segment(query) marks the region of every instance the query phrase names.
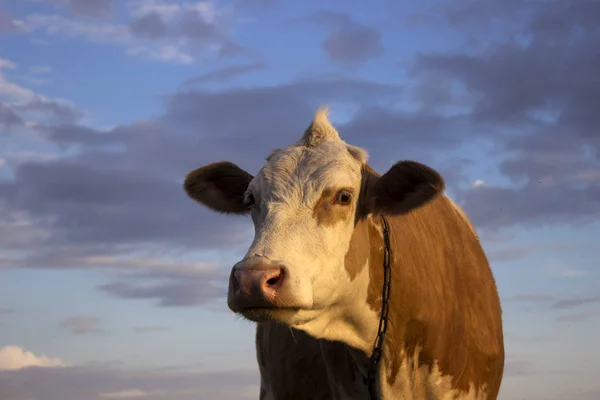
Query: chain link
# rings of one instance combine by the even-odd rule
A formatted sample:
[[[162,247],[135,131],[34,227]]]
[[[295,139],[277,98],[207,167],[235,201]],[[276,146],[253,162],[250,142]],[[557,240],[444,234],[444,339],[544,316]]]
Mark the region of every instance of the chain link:
[[[374,400],[378,399],[376,388],[376,377],[379,363],[381,359],[383,345],[388,324],[389,306],[389,300],[391,288],[391,249],[389,233],[389,227],[386,219],[382,214],[381,218],[383,226],[384,246],[384,258],[383,262],[384,272],[384,280],[382,290],[382,303],[381,314],[379,322],[378,330],[372,354],[369,360],[367,376],[365,379],[371,399]]]

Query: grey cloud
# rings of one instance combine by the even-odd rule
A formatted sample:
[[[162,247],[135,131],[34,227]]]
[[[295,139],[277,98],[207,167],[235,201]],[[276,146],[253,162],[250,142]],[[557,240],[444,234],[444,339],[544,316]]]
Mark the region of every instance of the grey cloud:
[[[587,296],[576,298],[560,298],[559,296],[540,293],[521,293],[502,299],[503,302],[537,303],[547,306],[551,309],[560,310],[569,309],[573,309],[592,304],[600,303],[600,296]],[[567,321],[570,318],[576,320],[583,317],[589,317],[588,313],[582,313],[580,314],[573,314],[566,316],[559,317],[559,320]]]
[[[0,101],[0,133],[10,131],[10,129],[14,127],[23,125],[24,121],[19,115],[8,106]]]
[[[33,399],[56,400],[106,400],[106,394],[135,390],[145,393],[144,399],[153,400],[190,400],[216,398],[225,400],[252,399],[258,395],[258,372],[253,370],[235,370],[220,372],[193,372],[182,370],[159,371],[126,369],[104,366],[82,366],[78,367],[52,368],[31,368],[15,371],[0,371],[0,398],[5,399],[18,400]]]
[[[0,314],[12,314],[14,311],[14,309],[7,307],[0,307]]]
[[[576,323],[586,321],[592,318],[597,317],[600,313],[596,312],[581,312],[583,313],[578,313],[574,314],[566,315],[559,316],[556,320],[558,321],[556,322],[567,323]]]
[[[70,9],[73,14],[84,16],[91,16],[93,17],[106,16],[110,13],[113,0],[69,0]]]
[[[480,229],[489,230],[520,224],[540,226],[559,223],[577,223],[592,221],[600,215],[600,160],[597,155],[600,150],[600,119],[594,105],[599,103],[600,58],[596,50],[600,44],[600,29],[590,22],[598,7],[597,3],[583,1],[578,3],[554,1],[542,2],[509,1],[505,4],[483,1],[473,7],[493,8],[492,12],[467,8],[465,3],[454,3],[454,13],[470,20],[475,13],[481,23],[498,22],[515,18],[519,4],[529,8],[519,28],[522,35],[530,35],[531,41],[525,45],[514,40],[497,43],[493,41],[481,50],[469,53],[432,53],[419,55],[408,70],[413,77],[422,80],[432,76],[461,83],[471,95],[464,98],[471,109],[465,120],[464,130],[477,138],[486,137],[495,144],[488,154],[503,158],[498,167],[499,171],[513,182],[513,186],[497,187],[484,186],[463,190],[458,201]],[[422,98],[423,106],[431,108],[452,105],[443,92],[432,98]],[[579,28],[586,33],[576,37],[564,33]],[[548,34],[553,28],[556,35]],[[501,7],[501,12],[492,7]],[[439,123],[444,126],[444,118]]]
[[[100,286],[99,289],[113,296],[125,299],[149,299],[156,300],[156,304],[161,307],[188,307],[208,304],[218,299],[224,299],[226,296],[226,285],[217,286],[211,283],[197,280],[174,280],[151,285],[143,285],[122,281],[105,284]]]
[[[182,83],[183,86],[187,86],[199,84],[207,82],[225,82],[236,77],[253,71],[262,70],[266,67],[264,63],[251,63],[253,64],[238,65],[234,65],[211,71],[208,72],[196,77],[188,79]]]
[[[148,325],[146,326],[142,326],[134,327],[133,329],[136,333],[140,333],[159,332],[169,331],[171,330],[169,327],[157,325]]]
[[[133,34],[139,36],[146,36],[152,38],[160,38],[166,36],[168,29],[160,14],[155,12],[151,12],[133,20],[130,23],[130,28]]]
[[[487,252],[489,258],[493,261],[510,261],[524,258],[531,254],[543,251],[563,251],[572,249],[567,244],[558,242],[559,243],[526,243],[500,249],[489,249]]]
[[[381,37],[380,32],[373,28],[354,22],[343,25],[331,31],[323,43],[323,48],[330,59],[334,61],[346,64],[358,64],[381,54]]]
[[[12,14],[6,10],[2,8],[4,6],[0,5],[0,35],[2,35],[20,31],[22,28],[15,23]]]
[[[36,96],[26,103],[15,105],[12,107],[14,111],[20,114],[34,113],[49,117],[51,122],[73,122],[80,118],[82,115],[81,111],[70,105],[51,99],[46,99],[39,96]]]
[[[116,145],[121,143],[118,133],[118,128],[106,133],[100,133],[88,127],[71,124],[61,124],[59,125],[45,125],[38,127],[38,130],[46,136],[51,141],[60,146],[67,146],[74,144],[85,146],[92,146],[96,147],[105,146]]]
[[[590,297],[572,298],[566,299],[562,299],[555,302],[552,306],[552,308],[557,309],[563,309],[568,308],[570,309],[584,305],[591,304],[600,303],[600,296],[592,296]]]
[[[203,48],[209,45],[218,45],[219,47],[217,54],[220,58],[224,58],[243,54],[252,55],[248,50],[244,48],[233,40],[230,35],[225,24],[218,21],[207,20],[198,10],[192,9],[186,9],[174,17],[173,21],[164,19],[158,11],[150,11],[138,16],[129,23],[129,29],[133,36],[160,41],[167,39],[184,39],[188,42],[186,45],[188,49]]]
[[[101,326],[101,322],[99,318],[94,317],[90,316],[79,315],[77,316],[73,316],[61,321],[58,325],[61,329],[65,329],[77,335],[82,335],[96,333],[102,333],[106,332]]]
[[[269,11],[274,9],[281,4],[281,0],[238,0],[234,3],[236,9],[243,11],[255,11],[253,12],[262,11]]]
[[[523,377],[535,375],[540,375],[573,374],[575,371],[561,369],[541,367],[530,361],[517,356],[509,356],[505,362],[504,377],[508,378],[519,377]]]
[[[552,295],[543,294],[539,293],[523,293],[521,294],[515,295],[504,299],[504,301],[527,302],[541,302],[543,303],[551,301],[556,297]]]
[[[509,360],[506,362],[504,376],[509,377],[521,376],[525,376],[534,374],[538,372],[538,368],[532,362],[524,360]]]
[[[95,18],[102,17],[106,17],[110,15],[113,2],[113,0],[40,0],[49,3],[53,3],[59,5],[66,5],[69,7],[69,11],[74,15],[80,17],[91,17]]]
[[[192,10],[184,13],[184,14],[179,22],[178,27],[180,33],[184,36],[197,39],[206,39],[218,36],[219,30],[215,24],[206,20],[198,11]]]
[[[329,29],[327,35],[322,44],[323,49],[331,61],[352,66],[359,65],[370,59],[378,56],[382,53],[381,34],[377,29],[365,25],[355,20],[349,14],[327,11],[320,11],[307,18],[301,18],[288,21],[287,25],[291,26],[306,21],[320,28],[325,28]]]

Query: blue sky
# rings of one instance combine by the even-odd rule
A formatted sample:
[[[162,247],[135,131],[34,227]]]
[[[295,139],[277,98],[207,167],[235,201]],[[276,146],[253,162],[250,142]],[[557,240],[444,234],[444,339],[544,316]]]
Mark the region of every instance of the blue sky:
[[[252,324],[236,317],[225,307],[226,281],[231,265],[252,241],[251,220],[214,215],[186,198],[180,183],[190,169],[225,158],[255,173],[271,149],[296,141],[319,105],[327,104],[343,139],[368,149],[372,167],[383,172],[399,159],[417,159],[440,170],[448,183],[448,193],[462,205],[475,224],[490,258],[503,303],[507,362],[500,399],[599,399],[600,273],[598,267],[600,227],[600,121],[595,110],[600,101],[600,16],[599,3],[593,1],[471,0],[407,2],[371,2],[247,0],[210,2],[109,0],[0,0],[0,371],[0,398],[59,400],[117,398],[129,395],[148,399],[257,398],[258,386]],[[23,387],[20,382],[33,377],[47,383]]]

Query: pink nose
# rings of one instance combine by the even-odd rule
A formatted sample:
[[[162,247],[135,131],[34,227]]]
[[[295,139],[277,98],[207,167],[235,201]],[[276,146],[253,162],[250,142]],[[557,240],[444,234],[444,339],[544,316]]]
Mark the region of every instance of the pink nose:
[[[284,281],[285,276],[283,267],[269,267],[260,264],[255,265],[251,268],[242,268],[238,269],[234,268],[230,277],[230,292],[229,294],[231,306],[236,309],[273,307],[278,293]]]

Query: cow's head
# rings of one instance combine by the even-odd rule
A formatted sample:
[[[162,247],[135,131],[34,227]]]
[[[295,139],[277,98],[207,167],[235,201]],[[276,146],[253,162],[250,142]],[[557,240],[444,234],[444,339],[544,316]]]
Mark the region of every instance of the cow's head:
[[[250,214],[255,225],[255,237],[244,258],[234,266],[230,276],[228,306],[234,311],[253,321],[274,319],[297,327],[320,318],[337,307],[347,305],[362,291],[354,285],[365,285],[354,277],[349,277],[345,267],[345,259],[357,222],[373,214],[393,215],[405,212],[428,201],[443,190],[444,182],[438,173],[425,165],[409,161],[399,162],[382,176],[376,174],[366,165],[368,154],[363,150],[345,143],[328,120],[326,111],[321,109],[316,114],[312,123],[298,142],[284,149],[274,151],[255,177],[230,162],[214,163],[190,172],[185,179],[184,189],[190,197],[217,212],[237,214]]]

